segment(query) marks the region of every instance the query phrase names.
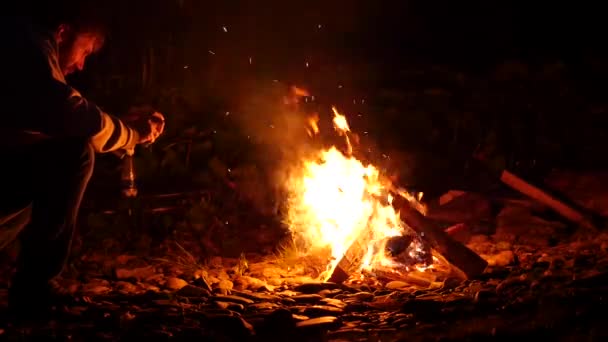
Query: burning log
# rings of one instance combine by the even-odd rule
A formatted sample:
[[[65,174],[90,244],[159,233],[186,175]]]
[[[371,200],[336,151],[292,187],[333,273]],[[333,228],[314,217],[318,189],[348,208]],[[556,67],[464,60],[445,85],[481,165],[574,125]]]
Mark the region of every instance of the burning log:
[[[479,275],[484,271],[488,264],[485,260],[464,245],[451,238],[447,233],[431,221],[414,209],[405,204],[400,211],[401,219],[409,226],[420,234],[424,242],[446,259],[452,265],[464,273],[467,278],[473,278]]]
[[[369,243],[372,236],[364,231],[351,245],[347,250],[333,271],[328,281],[336,283],[341,283],[347,280],[350,276],[350,275],[358,270],[362,263]]]

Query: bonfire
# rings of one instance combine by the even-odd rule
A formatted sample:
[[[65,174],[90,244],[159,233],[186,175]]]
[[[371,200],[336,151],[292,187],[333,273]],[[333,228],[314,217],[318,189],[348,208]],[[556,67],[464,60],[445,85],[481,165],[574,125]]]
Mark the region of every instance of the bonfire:
[[[350,129],[347,118],[333,106],[333,126],[337,134],[344,139],[345,147],[330,146],[313,153],[312,157],[304,157],[290,170],[286,185],[288,197],[285,221],[291,231],[295,246],[302,256],[314,256],[316,260],[325,260],[324,271],[317,277],[322,281],[328,281],[339,263],[353,246],[357,246],[362,257],[357,266],[357,273],[349,276],[361,277],[363,273],[371,274],[379,270],[389,270],[402,273],[413,269],[422,270],[432,266],[432,260],[429,249],[425,247],[418,234],[400,219],[399,211],[393,205],[394,196],[401,196],[420,211],[424,211],[425,207],[421,202],[422,194],[414,194],[396,187],[380,172],[379,168],[371,164],[365,164],[354,155]],[[310,119],[308,132],[311,136],[319,133],[318,116]]]

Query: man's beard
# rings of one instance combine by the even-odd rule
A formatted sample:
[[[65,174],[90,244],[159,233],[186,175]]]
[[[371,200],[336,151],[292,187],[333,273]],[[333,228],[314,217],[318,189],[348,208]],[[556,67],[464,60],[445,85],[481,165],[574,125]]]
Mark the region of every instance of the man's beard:
[[[72,58],[73,52],[73,41],[69,41],[60,45],[58,51],[58,59],[59,65],[64,76],[66,76],[74,72],[76,68]]]

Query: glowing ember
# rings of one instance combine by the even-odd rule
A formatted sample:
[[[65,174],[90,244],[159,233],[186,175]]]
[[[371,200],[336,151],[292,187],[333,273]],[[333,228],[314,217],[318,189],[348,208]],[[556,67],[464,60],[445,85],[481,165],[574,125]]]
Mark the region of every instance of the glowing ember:
[[[425,252],[416,234],[400,220],[399,213],[393,208],[391,191],[417,204],[420,208],[424,209],[415,196],[402,189],[395,190],[373,165],[365,165],[351,155],[352,149],[347,133],[350,129],[345,116],[332,107],[334,128],[347,140],[349,150],[346,154],[333,147],[320,152],[310,160],[305,160],[291,174],[287,183],[289,195],[286,222],[289,226],[299,247],[307,254],[326,255],[328,260],[327,269],[319,276],[323,280],[327,280],[349,247],[363,235],[367,242],[361,270],[372,271],[377,267],[406,270],[412,267],[423,269],[426,265],[417,264],[417,260],[422,260]],[[309,122],[313,128],[309,133],[318,133],[317,117]]]

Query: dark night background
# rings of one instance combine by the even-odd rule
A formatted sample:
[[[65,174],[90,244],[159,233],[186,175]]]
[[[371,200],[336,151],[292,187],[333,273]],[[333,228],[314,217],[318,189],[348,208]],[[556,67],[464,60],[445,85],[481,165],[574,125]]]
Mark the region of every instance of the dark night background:
[[[168,115],[169,131],[166,139],[177,136],[188,126],[240,134],[231,121],[240,116],[263,118],[260,109],[246,107],[252,97],[272,95],[275,88],[294,84],[308,89],[315,95],[317,107],[327,111],[334,103],[349,116],[353,130],[370,137],[369,141],[407,167],[406,183],[432,183],[440,187],[462,186],[461,170],[479,146],[489,149],[492,162],[525,172],[537,170],[541,175],[551,168],[603,168],[603,145],[606,123],[606,101],[602,90],[608,74],[605,37],[598,4],[510,1],[306,1],[302,2],[250,1],[139,0],[126,2],[106,0],[98,9],[107,15],[112,31],[102,52],[89,60],[87,70],[71,79],[75,85],[106,110],[119,114],[135,103],[149,103]],[[446,183],[437,185],[438,174]]]
[[[5,329],[0,318],[0,336],[36,336],[84,341],[169,337],[197,340],[312,341],[329,340],[328,330],[342,341],[360,337],[372,340],[510,340],[536,335],[555,340],[607,340],[605,311],[608,270],[608,161],[605,150],[608,128],[608,45],[605,13],[597,2],[406,0],[399,1],[159,0],[80,0],[96,2],[95,11],[108,22],[111,31],[101,52],[89,58],[84,71],[68,77],[68,81],[107,112],[123,116],[133,105],[153,107],[166,115],[166,133],[151,147],[138,146],[134,159],[138,196],[121,196],[123,161],[112,153],[95,155],[95,170],[81,205],[69,263],[57,283],[62,292],[78,298],[66,300],[66,312],[39,328]],[[410,240],[420,235],[424,250],[432,248],[455,266],[471,267],[478,256],[491,263],[464,281],[455,269],[431,268],[418,272],[386,266],[347,284],[305,284],[306,277],[323,271],[323,255],[302,255],[284,209],[289,205],[285,166],[302,167],[302,149],[324,143],[345,144],[331,127],[331,105],[338,107],[362,141],[355,145],[355,158],[375,165],[398,186],[422,193],[430,211],[421,217],[399,199],[390,203],[413,235],[394,236],[393,216],[389,214],[390,238],[385,241],[363,230],[338,264],[343,274],[361,264],[365,242],[392,262],[411,267]],[[18,243],[0,251],[0,283],[7,283],[19,250]],[[286,105],[283,100],[294,84],[311,92],[300,107]],[[314,111],[321,115],[321,134],[310,138],[305,131],[305,119]],[[371,191],[366,191],[363,211],[384,214],[384,194],[378,195],[380,205],[368,205]],[[526,181],[514,185],[498,175],[505,169]],[[546,198],[527,182],[548,190]],[[471,255],[457,248],[459,242],[471,249]],[[0,287],[0,307],[6,292]],[[367,223],[383,223],[374,216]]]

